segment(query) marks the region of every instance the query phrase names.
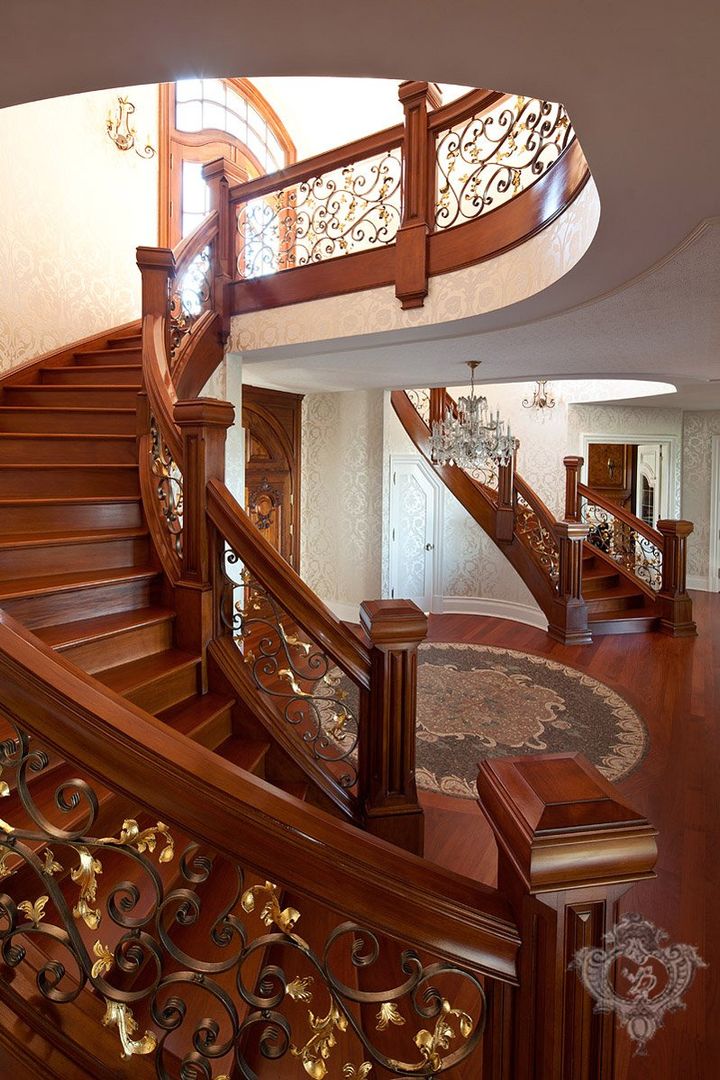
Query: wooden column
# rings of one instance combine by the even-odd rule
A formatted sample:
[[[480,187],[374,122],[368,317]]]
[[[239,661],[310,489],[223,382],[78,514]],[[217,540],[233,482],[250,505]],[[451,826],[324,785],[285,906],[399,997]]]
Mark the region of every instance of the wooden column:
[[[446,387],[430,388],[430,401],[429,424],[431,431],[434,423],[443,423],[446,413]]]
[[[207,484],[210,479],[224,480],[226,430],[234,423],[234,409],[231,403],[209,398],[199,398],[175,403],[174,419],[181,431],[183,446],[183,540],[182,575],[176,586],[177,630],[179,648],[193,652],[204,652],[213,631],[211,552],[207,506]]]
[[[692,601],[687,592],[687,538],[694,530],[693,522],[685,520],[674,520],[664,519],[657,522],[657,528],[664,540],[662,574],[662,585],[658,597],[661,608],[660,631],[673,636],[696,636],[697,629],[692,617]]]
[[[580,456],[567,456],[563,459],[566,472],[565,505],[565,521],[580,522],[581,516],[580,499],[578,489],[581,469],[584,463],[584,458]]]
[[[582,567],[583,545],[587,537],[589,529],[587,525],[573,521],[562,521],[554,523],[553,530],[559,548],[559,568],[557,590],[549,620],[548,632],[553,638],[566,644],[585,644],[592,640],[587,613],[587,606],[582,594]]]
[[[359,758],[359,791],[368,831],[418,854],[422,854],[424,835],[423,812],[418,802],[415,778],[416,703],[417,697],[417,647],[427,634],[427,618],[413,602],[406,600],[376,600],[363,602],[360,611],[361,623],[371,642],[371,685],[368,710],[360,731]]]
[[[652,878],[657,852],[655,831],[643,816],[627,805],[617,790],[581,755],[535,755],[515,758],[494,758],[481,762],[478,783],[481,806],[494,831],[498,846],[498,888],[512,906],[522,939],[519,968],[520,981],[513,1018],[515,1058],[512,1076],[522,1080],[612,1080],[615,1016],[593,1012],[594,1003],[569,965],[576,951],[585,946],[602,947],[603,936],[618,919],[617,902],[634,881]]]
[[[136,261],[141,273],[142,293],[142,315],[168,316],[171,285],[175,276],[175,259],[171,249],[139,246],[136,250]],[[166,355],[170,356],[170,328],[168,319],[166,323]]]
[[[514,485],[515,455],[514,453],[507,465],[498,465],[498,487],[497,508],[495,530],[495,537],[499,542],[511,543],[514,535]]]
[[[428,129],[428,111],[439,107],[442,101],[440,91],[434,83],[411,81],[400,84],[399,97],[405,111],[405,137],[403,149],[403,220],[397,236],[396,249],[396,295],[403,309],[421,307],[428,292],[427,257],[427,240],[434,223],[435,154],[433,138]]]
[[[220,158],[203,165],[202,174],[209,187],[211,210],[217,210],[219,215],[219,228],[215,258],[215,307],[223,315],[223,337],[228,337],[230,324],[230,307],[224,300],[225,287],[237,276],[235,264],[236,242],[236,219],[229,200],[229,189],[233,185],[247,181],[248,173],[225,158]]]

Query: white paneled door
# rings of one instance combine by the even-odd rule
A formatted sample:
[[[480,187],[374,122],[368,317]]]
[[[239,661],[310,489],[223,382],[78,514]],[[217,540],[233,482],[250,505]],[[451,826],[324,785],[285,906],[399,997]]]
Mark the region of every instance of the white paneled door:
[[[425,612],[432,610],[437,559],[437,540],[436,531],[439,520],[438,506],[439,490],[434,478],[420,458],[392,456],[391,461],[390,535],[390,575],[391,597],[413,600]]]

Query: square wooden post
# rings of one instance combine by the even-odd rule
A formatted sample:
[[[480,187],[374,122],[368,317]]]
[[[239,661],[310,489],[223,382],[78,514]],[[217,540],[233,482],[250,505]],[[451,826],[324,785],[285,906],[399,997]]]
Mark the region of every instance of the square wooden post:
[[[553,530],[559,548],[559,567],[556,596],[553,602],[548,631],[551,637],[566,644],[585,644],[591,641],[592,637],[588,622],[587,606],[582,594],[582,566],[583,546],[589,531],[588,526],[574,521],[562,521],[554,523]]]
[[[181,431],[183,443],[183,542],[182,575],[176,586],[178,648],[203,654],[213,632],[211,544],[210,527],[207,515],[207,484],[210,479],[224,480],[226,431],[234,423],[234,407],[228,402],[206,398],[176,402],[173,418]]]
[[[511,1075],[521,1080],[612,1080],[615,1016],[595,1013],[592,1000],[569,965],[578,948],[602,947],[603,937],[617,920],[617,902],[633,882],[652,877],[657,854],[656,833],[644,816],[628,806],[617,790],[581,755],[535,755],[515,758],[492,758],[481,762],[478,780],[479,802],[494,831],[498,846],[498,888],[511,903],[522,938],[519,969],[520,981],[513,1018],[515,1062]]]
[[[421,307],[428,292],[427,257],[427,239],[434,223],[435,156],[433,139],[428,127],[428,111],[439,107],[442,101],[440,91],[435,84],[417,81],[401,83],[399,95],[405,114],[405,136],[403,148],[403,217],[396,241],[396,295],[403,309]]]
[[[567,456],[563,459],[566,472],[565,507],[565,521],[580,522],[581,516],[580,499],[578,489],[580,474],[585,459],[580,456]]]
[[[662,583],[658,598],[661,608],[660,630],[664,633],[673,636],[697,636],[697,629],[692,617],[692,601],[687,591],[687,537],[695,530],[692,521],[664,519],[657,522],[657,529],[662,534],[664,542],[663,550]]]
[[[427,633],[427,618],[417,605],[407,600],[376,600],[363,602],[360,611],[361,623],[371,642],[371,686],[365,723],[361,725],[359,751],[359,792],[368,831],[418,854],[422,854],[424,837],[423,812],[418,802],[415,778],[416,705],[417,701],[417,648]]]

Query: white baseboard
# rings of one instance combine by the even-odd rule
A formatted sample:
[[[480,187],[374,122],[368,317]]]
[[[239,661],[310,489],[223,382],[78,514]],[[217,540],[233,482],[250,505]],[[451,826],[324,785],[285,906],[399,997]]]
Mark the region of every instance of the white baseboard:
[[[693,590],[705,591],[712,592],[717,590],[712,589],[709,579],[709,575],[687,575],[687,588]]]
[[[548,621],[542,611],[537,607],[519,603],[487,598],[465,597],[442,597],[442,612],[456,614],[472,614],[506,619],[523,623],[545,630],[548,626]]]

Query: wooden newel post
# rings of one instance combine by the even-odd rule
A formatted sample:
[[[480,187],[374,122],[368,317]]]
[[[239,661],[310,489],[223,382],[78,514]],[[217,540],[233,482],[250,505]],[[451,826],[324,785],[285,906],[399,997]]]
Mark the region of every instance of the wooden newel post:
[[[692,601],[687,592],[687,538],[694,530],[693,522],[685,520],[674,520],[664,519],[657,522],[657,528],[663,537],[662,583],[658,598],[661,604],[661,616],[660,627],[661,631],[672,636],[696,636],[697,632],[696,625],[692,617]]]
[[[483,760],[477,782],[481,806],[495,832],[498,848],[498,888],[510,900],[522,939],[513,1038],[515,1060],[511,1075],[517,1080],[611,1080],[613,1073],[613,1044],[616,1016],[594,1012],[594,1004],[570,964],[577,950],[584,947],[602,947],[604,934],[618,921],[618,901],[633,882],[652,878],[657,853],[656,832],[644,817],[626,804],[617,790],[581,755],[546,755]]]
[[[584,458],[580,456],[567,456],[563,459],[566,472],[565,505],[565,521],[579,522],[581,518],[581,512],[578,488],[581,470],[584,463]]]
[[[141,273],[142,293],[142,317],[150,315],[168,317],[171,287],[175,275],[175,260],[172,250],[167,248],[154,248],[139,246],[136,250],[136,261]],[[166,321],[166,355],[170,356],[170,332],[169,319]]]
[[[230,187],[236,184],[245,182],[248,178],[247,172],[225,158],[218,158],[204,165],[202,171],[203,178],[208,185],[210,198],[210,208],[218,211],[219,219],[217,245],[215,256],[215,305],[223,317],[223,333],[226,337],[229,332],[230,312],[224,301],[224,287],[237,276],[235,262],[237,225],[236,218],[230,203]]]
[[[183,447],[183,538],[182,575],[176,586],[178,648],[203,652],[212,635],[213,622],[212,601],[211,547],[207,514],[207,484],[210,479],[224,480],[226,430],[234,423],[234,407],[228,402],[204,397],[175,403],[174,420],[181,430]]]
[[[359,789],[368,831],[415,853],[422,854],[424,835],[423,812],[418,802],[415,778],[416,703],[417,699],[417,650],[427,633],[427,618],[415,604],[407,600],[376,600],[362,602],[360,610],[361,623],[371,642],[371,684],[367,714],[361,727],[359,750]]]
[[[582,594],[582,567],[583,545],[588,536],[589,526],[575,521],[559,521],[554,524],[553,529],[559,552],[558,576],[556,592],[549,621],[548,632],[553,638],[566,644],[588,644],[592,639],[588,621],[587,606]]]
[[[396,295],[403,309],[421,307],[428,290],[427,257],[427,239],[434,223],[435,181],[435,163],[434,144],[428,126],[428,111],[439,107],[442,101],[439,89],[434,83],[411,81],[400,84],[399,97],[405,111],[405,137],[403,149],[403,219],[396,240]]]

